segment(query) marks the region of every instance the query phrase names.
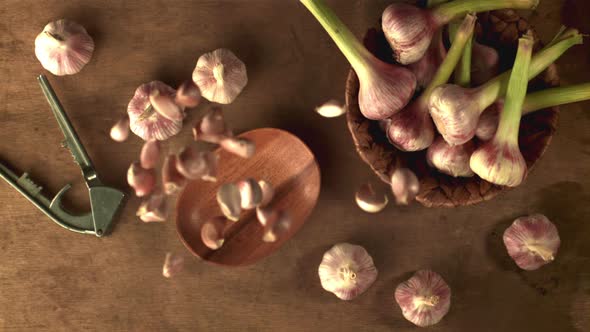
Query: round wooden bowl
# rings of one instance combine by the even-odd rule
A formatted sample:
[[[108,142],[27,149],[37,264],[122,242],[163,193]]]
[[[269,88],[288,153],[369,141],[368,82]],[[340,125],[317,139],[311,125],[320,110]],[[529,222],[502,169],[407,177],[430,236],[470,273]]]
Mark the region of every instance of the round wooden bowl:
[[[346,83],[347,122],[357,150],[361,157],[384,182],[389,183],[392,172],[399,167],[407,167],[413,170],[420,179],[421,187],[416,200],[428,207],[454,207],[474,204],[491,199],[510,188],[492,184],[476,176],[469,178],[455,178],[441,173],[429,166],[426,160],[426,151],[412,152],[402,152],[389,143],[384,132],[380,129],[377,121],[368,120],[362,116],[358,103],[359,82],[355,72],[351,70]],[[478,19],[477,36],[478,42],[492,47],[499,51],[501,72],[511,68],[515,57],[519,37],[531,28],[527,21],[511,10],[504,10],[481,14]],[[520,148],[530,170],[545,152],[555,131],[558,118],[558,107],[538,111],[524,116],[521,122],[519,140]],[[370,29],[365,38],[365,46],[380,59],[389,63],[394,63],[392,51],[380,29]],[[529,92],[559,85],[559,80],[555,66],[553,65],[529,84]],[[536,37],[536,51],[541,45]]]
[[[278,249],[299,230],[311,213],[316,204],[320,189],[320,173],[318,165],[313,154],[305,144],[295,136],[285,131],[271,128],[265,128],[247,132],[238,136],[252,140],[256,145],[256,153],[252,158],[242,159],[219,149],[219,168],[217,176],[218,181],[214,183],[199,180],[188,183],[180,195],[177,204],[177,231],[181,240],[190,252],[206,261],[220,265],[233,266],[249,265],[267,256]],[[282,235],[275,243],[262,242],[263,230],[256,217],[255,210],[243,211],[238,222],[228,222],[225,232],[225,242],[219,250],[211,250],[203,244],[200,233],[202,223],[213,217],[223,215],[216,200],[217,190],[221,184],[237,181],[248,178],[266,181],[273,185],[276,193],[271,204],[276,209],[288,211],[293,222],[287,234]]]

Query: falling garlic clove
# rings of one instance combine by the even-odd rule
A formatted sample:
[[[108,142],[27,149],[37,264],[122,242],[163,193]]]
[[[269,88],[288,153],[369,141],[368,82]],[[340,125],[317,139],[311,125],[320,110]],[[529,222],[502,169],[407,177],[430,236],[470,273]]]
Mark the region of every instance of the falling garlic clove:
[[[136,197],[143,197],[149,195],[153,190],[155,186],[156,182],[156,176],[154,170],[149,170],[142,168],[139,162],[135,162],[130,165],[127,174],[127,179],[128,183],[135,191]]]
[[[373,262],[372,258],[363,247],[347,243],[341,243],[335,245],[323,255],[322,261],[318,268],[318,272],[322,287],[327,291],[332,293],[342,300],[351,300],[366,291],[373,283],[377,279],[378,272]]]
[[[186,178],[190,180],[195,180],[201,178],[209,173],[207,157],[207,154],[211,154],[214,152],[204,151],[200,151],[195,147],[187,146],[179,153],[177,157],[176,164],[177,171],[181,174]]]
[[[506,229],[503,236],[503,240],[509,254],[515,262],[521,269],[528,270],[535,270],[553,261],[561,243],[559,235],[556,226],[545,216],[540,213],[516,219],[511,226]]]
[[[224,118],[222,110],[218,107],[213,107],[208,111],[194,127],[193,130],[194,139],[197,140],[217,144],[222,140],[228,137],[232,137],[233,135],[230,128],[227,125]]]
[[[360,186],[355,195],[355,199],[358,206],[364,211],[370,213],[377,213],[383,210],[387,205],[389,201],[387,195],[381,190],[376,190],[372,184],[373,183],[365,183]]]
[[[151,91],[149,96],[149,100],[155,111],[165,118],[171,121],[180,122],[184,119],[184,112],[182,108],[175,102],[174,97],[168,94],[161,94],[159,90],[155,89]]]
[[[179,105],[183,107],[192,108],[196,107],[200,104],[201,100],[201,94],[199,89],[196,85],[191,79],[182,83],[178,88],[175,98],[175,102]]]
[[[171,121],[158,113],[150,102],[150,96],[156,89],[160,95],[174,96],[176,92],[174,89],[160,81],[154,81],[143,85],[136,89],[135,93],[128,105],[127,111],[130,119],[130,128],[132,132],[144,140],[156,139],[161,141],[169,138],[179,133],[182,128],[182,121]]]
[[[237,185],[232,183],[226,183],[221,186],[218,190],[216,197],[220,208],[223,214],[230,220],[234,221],[238,221],[240,217],[241,210],[241,197],[240,192]]]
[[[266,228],[273,224],[278,220],[279,216],[279,212],[273,208],[267,206],[265,207],[260,206],[256,208],[256,213],[257,219],[261,225],[262,226]]]
[[[140,163],[142,168],[147,169],[151,169],[155,168],[158,162],[160,155],[160,144],[158,140],[152,139],[153,140],[146,141],[143,146],[141,150],[140,157]]]
[[[163,165],[162,172],[162,180],[164,188],[164,192],[168,195],[172,195],[177,193],[186,183],[186,179],[183,175],[178,172],[176,164],[177,164],[177,155],[170,155],[165,158]]]
[[[338,117],[346,113],[346,107],[336,100],[330,100],[322,105],[318,107],[317,107],[315,111],[320,115],[327,118],[333,118]]]
[[[231,153],[243,158],[250,158],[254,155],[255,151],[255,144],[250,140],[245,138],[229,137],[221,140],[220,145],[223,149]]]
[[[169,253],[166,254],[166,255],[162,273],[164,277],[169,278],[173,277],[182,271],[184,267],[184,257],[180,255]]]
[[[88,34],[85,28],[77,23],[64,19],[47,24],[39,35],[35,38],[35,55],[45,69],[58,76],[77,74],[91,59],[94,49],[94,41]]]
[[[419,270],[410,279],[398,285],[395,291],[395,299],[402,311],[404,318],[416,325],[422,327],[430,326],[438,323],[449,311],[451,302],[451,289],[440,275],[430,270]]]
[[[205,181],[216,182],[217,180],[217,172],[219,160],[219,157],[217,153],[213,152],[207,152],[209,153],[205,153],[205,159],[207,166],[207,173],[203,176],[200,178]]]
[[[420,189],[419,181],[414,172],[406,168],[397,168],[393,173],[391,177],[391,188],[398,205],[407,205],[414,200]]]
[[[121,119],[117,121],[110,131],[110,138],[117,142],[124,142],[128,138],[130,130],[129,125],[129,119],[128,115],[124,115]]]
[[[210,101],[222,104],[229,104],[237,97],[246,85],[248,81],[245,64],[234,55],[230,50],[224,49],[218,49],[214,51],[203,55],[198,59],[192,78],[201,91],[202,96]]]
[[[279,211],[276,218],[273,223],[269,223],[265,228],[262,240],[268,243],[273,243],[277,241],[280,237],[288,233],[291,227],[292,223],[292,219],[290,215],[287,211]]]
[[[222,217],[214,217],[204,223],[201,227],[201,239],[205,245],[210,249],[215,250],[221,248],[224,242],[224,231],[226,224],[226,218]]]
[[[166,219],[166,198],[164,194],[158,191],[151,194],[150,197],[141,203],[136,213],[137,216],[144,222],[164,222]]]
[[[239,181],[237,184],[241,197],[241,205],[242,209],[250,210],[256,208],[262,202],[263,198],[263,194],[262,189],[257,181],[253,179],[249,178],[249,179]]]
[[[260,207],[264,207],[268,205],[272,200],[273,199],[275,194],[275,190],[274,189],[270,183],[264,180],[259,180],[258,183],[262,191],[262,199],[259,205]]]

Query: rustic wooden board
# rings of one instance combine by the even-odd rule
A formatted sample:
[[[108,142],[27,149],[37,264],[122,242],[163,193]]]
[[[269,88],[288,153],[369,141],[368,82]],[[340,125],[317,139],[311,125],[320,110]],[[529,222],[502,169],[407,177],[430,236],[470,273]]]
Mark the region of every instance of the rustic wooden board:
[[[89,207],[79,172],[68,153],[59,147],[62,135],[34,79],[43,70],[34,57],[33,40],[47,22],[64,16],[82,22],[96,39],[97,49],[93,61],[77,76],[50,79],[104,181],[124,189],[126,167],[136,158],[142,142],[135,138],[121,145],[109,142],[108,127],[118,118],[138,85],[156,78],[175,85],[190,75],[199,54],[220,47],[229,47],[248,64],[250,84],[234,104],[223,108],[237,132],[263,127],[276,127],[292,131],[313,149],[322,170],[322,189],[318,205],[303,228],[276,253],[252,266],[234,269],[212,266],[189,258],[185,273],[169,281],[160,275],[165,252],[186,252],[175,232],[175,223],[145,225],[133,216],[139,200],[131,198],[111,236],[102,239],[70,233],[56,226],[6,184],[0,184],[0,331],[416,331],[393,303],[394,286],[418,268],[433,268],[443,275],[454,291],[450,313],[433,331],[590,331],[590,197],[590,104],[585,103],[563,107],[559,129],[549,150],[523,186],[487,203],[460,209],[427,209],[418,205],[402,208],[391,206],[376,216],[365,214],[353,205],[354,189],[373,175],[355,152],[344,119],[322,120],[311,109],[328,98],[343,98],[348,65],[319,26],[297,1],[259,0],[100,1],[92,0],[53,1],[3,0],[0,13],[0,158],[20,170],[26,170],[53,195],[66,181],[76,184],[68,196],[72,209],[83,211]],[[564,242],[555,262],[536,272],[519,272],[506,255],[501,244],[501,232],[513,218],[531,212],[545,213],[557,224]],[[373,256],[380,274],[375,284],[358,299],[345,303],[321,289],[316,271],[323,252],[341,240],[364,245]],[[586,0],[543,0],[531,20],[546,42],[564,22],[590,32],[586,14],[590,9]],[[358,36],[365,32],[391,0],[328,1]],[[565,85],[590,79],[590,48],[586,45],[574,49],[557,63]],[[188,125],[181,135],[165,145],[170,152],[191,139]],[[201,106],[188,120],[190,124],[206,108]]]

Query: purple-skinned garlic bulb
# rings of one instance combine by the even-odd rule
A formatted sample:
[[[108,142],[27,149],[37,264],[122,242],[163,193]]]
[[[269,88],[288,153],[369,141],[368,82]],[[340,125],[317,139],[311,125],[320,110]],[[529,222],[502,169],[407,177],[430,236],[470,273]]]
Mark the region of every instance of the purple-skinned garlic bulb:
[[[39,35],[35,38],[35,53],[37,58],[45,69],[58,76],[77,74],[91,59],[94,49],[94,41],[89,35],[84,27],[70,20],[62,19],[47,24]]]
[[[474,41],[472,45],[472,53],[471,80],[473,86],[479,86],[489,81],[499,73],[499,53],[493,48]]]
[[[545,216],[540,213],[516,219],[511,226],[506,229],[503,236],[503,240],[509,254],[515,262],[521,269],[528,270],[535,270],[553,261],[560,245],[560,239],[556,226]]]
[[[373,120],[380,120],[390,117],[405,107],[413,96],[416,88],[416,77],[411,71],[403,67],[386,63],[378,59],[368,51],[327,5],[323,0],[300,0],[323,27],[349,62],[356,73],[360,85],[358,101],[361,112],[366,118]]]
[[[435,32],[452,20],[461,16],[468,12],[481,12],[499,9],[511,8],[516,9],[534,9],[538,4],[540,0],[456,0],[428,9],[419,8],[413,5],[402,3],[394,3],[386,8],[382,16],[382,28],[388,41],[394,52],[396,60],[400,63],[405,65],[415,63],[423,57],[430,45]]]
[[[455,177],[470,177],[474,175],[474,173],[471,169],[469,164],[471,155],[475,150],[475,143],[470,141],[462,145],[451,146],[439,135],[428,149],[426,156],[428,164],[443,173]]]
[[[248,80],[247,75],[246,66],[234,53],[227,49],[219,49],[205,54],[198,59],[197,64],[192,76],[193,80],[198,87],[203,97],[210,101],[222,104],[230,104],[241,92],[247,84]]]
[[[408,68],[413,72],[416,77],[418,87],[425,88],[433,79],[438,69],[446,56],[447,52],[443,41],[442,30],[436,33],[430,46],[422,58],[418,61],[409,65]]]
[[[406,168],[397,168],[392,174],[390,180],[391,188],[393,194],[396,199],[397,204],[402,205],[408,205],[412,201],[413,201],[420,190],[420,184],[418,179],[414,172]]]
[[[398,285],[395,291],[395,299],[402,311],[404,318],[416,325],[422,327],[430,326],[438,323],[449,312],[451,301],[451,289],[440,275],[430,270],[419,270],[408,280]]]
[[[372,258],[364,248],[360,246],[347,243],[341,243],[335,245],[324,254],[322,261],[318,269],[318,272],[322,287],[327,291],[332,293],[342,300],[351,300],[366,291],[373,283],[376,280],[378,272],[373,262]]]
[[[132,132],[144,140],[156,139],[161,141],[169,138],[179,133],[182,128],[182,121],[174,121],[170,120],[158,113],[150,102],[150,96],[156,89],[160,95],[174,96],[176,92],[174,89],[160,81],[152,81],[137,88],[133,97],[129,103],[127,110],[130,121],[130,128]]]

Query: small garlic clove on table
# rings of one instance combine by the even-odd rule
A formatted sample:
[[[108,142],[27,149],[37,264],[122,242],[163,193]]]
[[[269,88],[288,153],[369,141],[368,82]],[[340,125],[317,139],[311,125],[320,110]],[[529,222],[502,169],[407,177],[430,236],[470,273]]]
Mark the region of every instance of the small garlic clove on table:
[[[247,84],[248,80],[245,64],[234,55],[230,50],[224,49],[218,49],[214,51],[203,55],[198,59],[197,64],[192,76],[193,80],[199,88],[203,97],[210,101],[222,104],[229,104],[238,96]]]
[[[343,300],[351,300],[366,291],[373,283],[376,280],[378,272],[374,265],[372,258],[363,247],[347,243],[341,243],[335,245],[324,254],[322,261],[318,269],[319,276],[322,286],[325,290],[333,293],[339,298]]]
[[[377,213],[383,210],[387,205],[389,201],[387,195],[382,191],[377,191],[371,183],[363,183],[357,191],[355,195],[355,199],[358,206],[364,211],[370,213]]]
[[[419,270],[410,279],[398,285],[395,291],[395,299],[402,311],[404,318],[416,325],[422,327],[430,326],[439,322],[448,312],[450,308],[451,290],[449,286],[439,274],[429,270]]]
[[[503,236],[503,240],[509,254],[515,262],[521,269],[528,270],[535,270],[553,261],[561,243],[559,235],[556,227],[545,215],[538,214],[517,218],[511,226],[506,229]]]

